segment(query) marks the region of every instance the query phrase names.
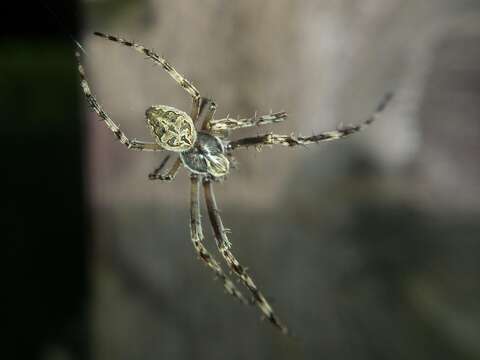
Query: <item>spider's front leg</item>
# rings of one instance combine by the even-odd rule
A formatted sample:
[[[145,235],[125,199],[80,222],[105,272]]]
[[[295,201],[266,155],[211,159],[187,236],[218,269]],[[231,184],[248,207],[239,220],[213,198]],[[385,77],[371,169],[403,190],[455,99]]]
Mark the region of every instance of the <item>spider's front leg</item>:
[[[239,129],[265,125],[278,123],[284,121],[288,116],[286,112],[278,112],[261,116],[257,116],[257,114],[250,118],[246,118],[236,119],[228,117],[223,119],[219,119],[211,121],[209,125],[209,129],[214,133],[222,132]]]
[[[106,34],[99,32],[94,32],[94,35],[107,39],[111,41],[116,42],[131,48],[142,54],[146,56],[156,64],[161,66],[187,93],[191,96],[198,105],[200,97],[200,93],[193,84],[179,73],[176,70],[173,66],[169,64],[167,60],[154,52],[154,51],[134,42],[126,40],[122,38]]]
[[[251,118],[233,119],[227,116],[227,118],[215,120],[214,116],[216,109],[216,104],[212,99],[202,98],[201,99],[200,113],[199,118],[203,118],[202,125],[202,130],[220,137],[227,137],[229,132],[233,130],[276,123],[280,122],[287,118],[287,112],[282,112],[272,113],[258,117],[256,114]]]
[[[86,78],[84,69],[80,61],[80,54],[76,51],[76,57],[78,61],[78,69],[80,76],[82,89],[91,109],[96,112],[99,117],[104,121],[107,126],[121,143],[125,145],[128,149],[140,151],[161,151],[165,150],[155,143],[131,140],[122,132],[120,128],[108,115],[103,109],[91,91],[88,82]]]
[[[253,280],[247,272],[246,268],[242,266],[230,250],[230,243],[227,236],[227,232],[223,225],[217,205],[212,186],[212,180],[206,176],[203,180],[205,198],[210,220],[215,236],[218,249],[225,260],[230,269],[237,275],[253,296],[253,300],[267,319],[284,334],[288,335],[290,330],[281,322],[274,312],[271,306],[256,285]]]
[[[282,145],[291,147],[296,146],[314,144],[322,142],[337,140],[348,136],[363,130],[377,119],[389,103],[393,96],[392,92],[385,95],[385,96],[378,106],[376,110],[369,118],[358,125],[354,125],[341,127],[336,130],[329,131],[307,137],[290,135],[266,134],[253,137],[242,138],[242,139],[231,141],[227,146],[227,150],[231,151],[240,148],[246,148],[253,146],[258,148],[264,145]]]

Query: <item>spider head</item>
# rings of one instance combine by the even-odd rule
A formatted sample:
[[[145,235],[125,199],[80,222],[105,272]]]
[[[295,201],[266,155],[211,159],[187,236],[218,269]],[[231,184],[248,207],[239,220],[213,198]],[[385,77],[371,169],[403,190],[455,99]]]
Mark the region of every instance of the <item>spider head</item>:
[[[150,127],[153,136],[158,144],[167,150],[177,152],[182,152],[192,148],[197,138],[197,133],[192,120],[189,115],[184,112],[169,106],[161,105],[150,106],[146,111],[146,118],[147,122]]]

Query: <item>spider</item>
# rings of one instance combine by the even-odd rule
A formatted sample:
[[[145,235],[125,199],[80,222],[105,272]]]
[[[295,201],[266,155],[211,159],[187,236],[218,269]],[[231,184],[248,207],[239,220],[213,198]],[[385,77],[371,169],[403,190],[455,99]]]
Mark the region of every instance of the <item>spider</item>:
[[[252,146],[258,149],[264,145],[282,145],[290,147],[312,144],[340,139],[360,131],[377,119],[392,97],[391,93],[387,94],[370,117],[358,125],[347,126],[310,136],[279,135],[271,133],[234,140],[227,138],[232,130],[277,123],[287,119],[287,112],[271,113],[263,116],[239,119],[226,118],[214,119],[217,106],[213,100],[201,97],[200,93],[194,85],[180,74],[161,56],[139,44],[111,35],[95,32],[97,36],[129,47],[144,55],[165,70],[193,99],[190,114],[167,105],[154,105],[148,108],[145,114],[154,142],[145,142],[128,138],[103,109],[91,91],[78,52],[76,54],[83,92],[91,109],[96,112],[121,143],[131,150],[142,151],[168,151],[176,153],[174,162],[168,171],[163,172],[171,155],[166,156],[157,168],[147,177],[151,180],[173,181],[182,164],[190,173],[191,184],[190,217],[190,231],[192,243],[198,256],[215,274],[222,282],[227,293],[245,304],[256,304],[266,319],[284,334],[290,334],[289,330],[278,317],[269,303],[245,268],[240,263],[231,251],[231,244],[221,218],[212,186],[213,182],[220,181],[228,174],[232,160],[232,154],[235,150]],[[236,275],[253,296],[249,302],[237,288],[203,244],[204,237],[201,222],[199,193],[202,184],[205,200],[217,247],[231,272]]]

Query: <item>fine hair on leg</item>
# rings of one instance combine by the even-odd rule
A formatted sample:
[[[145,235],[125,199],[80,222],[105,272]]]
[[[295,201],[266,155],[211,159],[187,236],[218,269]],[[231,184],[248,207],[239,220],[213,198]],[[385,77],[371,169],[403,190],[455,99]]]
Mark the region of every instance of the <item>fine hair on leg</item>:
[[[230,118],[228,115],[227,118],[214,120],[209,123],[209,129],[213,132],[218,132],[234,130],[252,127],[278,123],[284,121],[288,116],[286,112],[278,112],[276,113],[272,113],[265,115],[259,116],[255,113],[253,117],[249,118],[242,118],[238,119]]]
[[[240,148],[247,148],[251,146],[258,148],[264,145],[282,145],[292,147],[296,146],[313,144],[341,139],[359,132],[363,130],[377,119],[389,103],[393,96],[393,93],[387,93],[382,100],[373,114],[367,119],[360,124],[341,127],[335,130],[323,132],[318,134],[307,137],[300,136],[272,134],[272,133],[251,137],[243,138],[229,142],[227,146],[227,150],[232,150]]]

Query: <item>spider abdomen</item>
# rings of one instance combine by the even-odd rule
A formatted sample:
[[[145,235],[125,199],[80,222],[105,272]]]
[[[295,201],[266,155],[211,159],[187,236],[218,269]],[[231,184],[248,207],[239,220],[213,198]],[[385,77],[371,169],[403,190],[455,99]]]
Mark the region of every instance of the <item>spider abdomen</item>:
[[[164,105],[157,105],[149,107],[146,111],[146,115],[147,123],[150,127],[152,135],[155,139],[155,141],[165,149],[170,151],[181,152],[192,148],[196,140],[196,136],[197,134],[193,122],[189,115],[182,111],[172,107]]]
[[[214,177],[219,177],[227,175],[229,171],[229,159],[225,156],[223,144],[220,139],[210,134],[202,132],[198,132],[197,135],[197,140],[192,148],[180,154],[180,156],[185,166],[192,172],[200,174],[208,174]]]

